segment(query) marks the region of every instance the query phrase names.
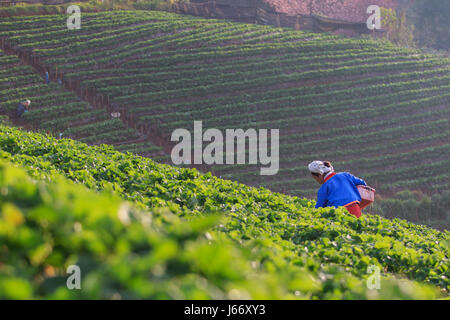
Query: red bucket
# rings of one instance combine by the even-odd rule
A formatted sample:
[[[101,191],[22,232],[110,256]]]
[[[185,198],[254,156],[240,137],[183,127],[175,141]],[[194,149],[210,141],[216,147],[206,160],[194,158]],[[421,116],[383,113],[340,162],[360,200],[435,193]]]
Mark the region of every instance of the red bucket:
[[[376,190],[368,186],[360,185],[357,186],[357,187],[360,194],[362,200],[360,204],[361,209],[363,209],[373,203],[375,198],[375,194]]]

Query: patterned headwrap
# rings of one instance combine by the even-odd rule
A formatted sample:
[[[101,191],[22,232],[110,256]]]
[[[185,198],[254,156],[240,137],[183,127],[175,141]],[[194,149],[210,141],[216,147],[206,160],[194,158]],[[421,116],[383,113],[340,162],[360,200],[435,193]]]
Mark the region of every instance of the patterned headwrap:
[[[333,167],[332,166],[330,167],[325,166],[324,162],[316,160],[316,161],[311,162],[308,166],[309,171],[313,173],[317,173],[322,175],[330,172],[334,171]]]

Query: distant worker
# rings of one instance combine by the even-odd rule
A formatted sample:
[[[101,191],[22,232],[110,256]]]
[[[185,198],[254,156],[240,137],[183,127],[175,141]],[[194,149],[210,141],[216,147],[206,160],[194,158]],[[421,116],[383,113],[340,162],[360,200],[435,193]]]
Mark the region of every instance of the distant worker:
[[[49,75],[47,70],[45,73],[45,84],[49,84]]]
[[[361,209],[360,204],[362,199],[357,187],[359,185],[367,186],[366,182],[362,179],[358,178],[347,172],[341,173],[334,172],[334,169],[329,161],[313,161],[308,166],[308,168],[313,177],[318,183],[322,185],[318,191],[317,197],[316,208],[325,207],[336,207],[344,206],[349,212],[351,214],[358,218],[361,216]]]
[[[23,114],[24,113],[29,111],[31,102],[30,100],[27,100],[23,102],[20,102],[17,109],[17,113],[16,115],[17,117],[21,117]]]

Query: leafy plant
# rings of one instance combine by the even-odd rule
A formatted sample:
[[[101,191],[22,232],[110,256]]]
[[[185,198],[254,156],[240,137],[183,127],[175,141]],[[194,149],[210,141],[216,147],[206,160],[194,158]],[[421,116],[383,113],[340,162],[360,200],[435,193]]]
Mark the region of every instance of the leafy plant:
[[[83,194],[80,205],[73,197],[79,193],[58,185],[47,190],[27,181],[23,174],[9,168],[1,170],[3,190],[9,190],[1,196],[2,221],[19,221],[50,241],[51,250],[39,240],[30,242],[31,252],[19,250],[0,255],[8,258],[7,266],[14,261],[22,261],[25,270],[30,263],[34,267],[24,274],[21,268],[0,268],[1,276],[20,280],[21,286],[28,287],[20,297],[30,296],[52,298],[79,297],[83,298],[113,297],[116,292],[122,297],[169,298],[193,298],[200,289],[202,298],[226,298],[232,288],[237,288],[245,298],[270,298],[304,297],[313,298],[423,298],[438,297],[432,288],[420,285],[412,291],[393,278],[407,278],[437,286],[445,296],[448,286],[448,233],[396,219],[390,220],[368,215],[356,220],[343,209],[314,209],[312,201],[270,192],[262,188],[253,188],[192,170],[157,164],[149,159],[120,153],[107,146],[90,147],[72,140],[54,138],[0,126],[0,141],[1,157],[22,166],[31,177],[53,183],[60,175],[94,189],[103,190],[101,198],[91,193]],[[66,289],[42,291],[41,284],[28,280],[43,272],[47,263],[62,270],[69,262],[74,263],[86,255],[92,268],[86,278],[88,290],[78,296],[67,293]],[[159,218],[150,219],[162,230],[176,230],[158,251],[158,245],[149,246],[156,252],[145,250],[147,236],[140,231],[142,226],[131,224],[126,232],[119,222],[108,221],[117,219],[119,198],[133,202],[137,209],[155,212],[167,212],[161,223]],[[373,264],[384,270],[382,290],[373,296],[365,285],[368,266]],[[185,273],[196,274],[187,276],[192,290],[172,291],[170,287],[182,285]],[[148,274],[155,266],[156,278],[163,280],[148,281]],[[5,233],[1,241],[15,241],[16,237]],[[82,233],[76,233],[75,220],[81,224]],[[20,247],[20,243],[15,242],[2,248]],[[156,261],[162,261],[165,267],[158,269]],[[197,275],[207,280],[199,285]],[[59,247],[57,258],[50,254]],[[43,247],[35,248],[33,243],[42,243]],[[202,230],[194,236],[191,230]]]

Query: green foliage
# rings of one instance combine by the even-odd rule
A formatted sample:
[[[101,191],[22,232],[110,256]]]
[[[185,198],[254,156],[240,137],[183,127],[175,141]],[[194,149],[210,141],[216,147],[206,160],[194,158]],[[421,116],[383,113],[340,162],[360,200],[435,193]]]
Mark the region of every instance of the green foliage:
[[[27,4],[23,3],[16,4],[15,6],[0,8],[0,17],[26,16],[31,15],[54,14],[65,14],[68,6],[74,4],[79,6],[82,12],[96,12],[112,10],[163,10],[168,8],[172,4],[176,2],[182,3],[190,0],[110,0],[90,0],[81,2],[72,1],[69,3],[53,5],[48,5],[45,0],[41,3],[31,3]]]
[[[7,125],[5,126],[11,125],[10,121],[8,116],[4,115],[0,115],[0,125]]]
[[[0,131],[0,156],[23,168],[35,179],[48,181],[37,190],[49,190],[41,195],[26,190],[34,190],[19,173],[13,187],[21,197],[5,200],[5,216],[27,217],[23,223],[39,241],[31,252],[15,242],[16,235],[2,239],[17,249],[17,256],[1,255],[2,295],[8,297],[61,298],[69,297],[96,298],[132,297],[145,298],[353,298],[433,298],[437,287],[444,296],[448,287],[448,232],[442,232],[397,219],[389,220],[366,215],[357,220],[342,209],[313,209],[313,201],[278,194],[262,188],[257,189],[190,170],[159,165],[151,160],[117,152],[105,145],[93,148],[67,139],[60,140],[3,127]],[[264,181],[249,167],[223,169],[223,176],[297,194],[312,195],[316,190],[301,164],[313,156],[341,158],[335,166],[359,171],[371,185],[373,180],[388,191],[411,186],[448,189],[448,174],[439,169],[449,165],[448,131],[449,111],[449,60],[397,47],[385,42],[341,37],[189,17],[160,12],[122,12],[84,13],[82,34],[64,29],[66,15],[38,16],[0,21],[0,35],[18,50],[28,51],[52,72],[63,72],[63,81],[80,81],[80,89],[95,88],[132,115],[139,125],[165,134],[175,127],[189,127],[195,119],[220,128],[242,127],[263,128],[278,127],[287,133],[281,137],[282,167],[278,175]],[[120,137],[134,137],[130,131],[117,131],[119,123],[99,116],[95,125],[69,126],[82,113],[93,114],[66,93],[54,92],[55,87],[35,84],[23,68],[15,68],[16,76],[7,76],[7,63],[15,63],[9,57],[1,60],[0,101],[7,110],[14,110],[19,99],[32,94],[33,106],[38,100],[49,113],[30,112],[26,120],[60,129],[71,127],[67,132],[85,142],[120,141]],[[138,223],[126,228],[116,222],[121,206],[102,205],[111,197],[119,201],[118,196],[151,215],[158,242],[147,242],[147,236]],[[83,293],[67,293],[63,282],[51,288],[38,280],[57,274],[63,278],[65,266],[78,262],[89,269]],[[63,192],[65,182],[53,182],[60,175],[95,190],[103,190],[103,201],[92,194],[81,195],[76,209],[70,207]],[[369,291],[365,285],[367,269],[372,264],[384,270],[382,291]],[[72,223],[77,217],[81,224],[71,229],[59,217],[59,203],[66,204],[62,218]],[[403,211],[416,212],[415,203],[407,199]],[[418,287],[400,282],[396,278],[421,282]],[[102,217],[100,223],[90,220],[91,210]],[[149,145],[133,144],[131,150],[148,149]],[[77,239],[69,243],[57,232],[66,230],[67,239]],[[432,203],[424,200],[420,208],[427,211]],[[11,89],[10,82],[24,87]],[[74,190],[69,198],[71,202],[78,192]],[[77,235],[80,226],[88,232]],[[199,227],[200,233],[192,234],[191,230]],[[81,220],[78,208],[86,215]]]
[[[184,222],[166,210],[155,210],[151,212],[142,212],[125,203],[118,197],[103,193],[98,194],[67,182],[54,173],[51,183],[36,183],[27,176],[24,171],[0,161],[0,183],[2,194],[0,201],[0,250],[1,257],[0,274],[0,299],[15,299],[43,298],[54,299],[134,299],[138,298],[157,299],[225,299],[232,291],[244,292],[254,298],[293,298],[282,278],[277,275],[250,269],[250,253],[231,244],[229,240],[221,239],[211,242],[204,236],[208,228],[217,223],[219,217],[211,216]],[[68,290],[66,286],[66,268],[74,263],[81,268],[82,284],[81,290]],[[274,285],[278,291],[271,292]]]
[[[374,202],[370,210],[389,219],[398,218],[406,219],[418,223],[427,224],[439,228],[448,230],[450,226],[450,191],[437,192],[431,196],[426,195],[420,192],[414,192],[406,190],[398,193],[394,196],[390,198],[381,198]]]
[[[21,116],[25,124],[36,130],[44,130],[58,136],[62,132],[64,137],[76,138],[90,144],[111,143],[122,143],[122,148],[127,151],[127,141],[134,141],[142,137],[135,129],[129,128],[119,119],[111,119],[111,115],[103,109],[94,109],[86,102],[81,100],[73,93],[63,89],[55,83],[44,84],[42,78],[33,72],[32,67],[20,65],[20,61],[17,57],[3,54],[0,49],[0,113],[9,115],[14,120],[18,103],[28,98],[32,100],[31,110]],[[162,149],[154,146],[145,149],[150,151],[150,155],[158,155],[162,153]],[[129,150],[133,150],[135,146],[131,146]]]
[[[343,209],[313,209],[313,202],[243,185],[192,170],[157,164],[152,160],[118,152],[107,146],[90,147],[69,139],[56,140],[50,137],[0,126],[0,141],[1,157],[23,167],[35,179],[44,179],[45,183],[30,182],[23,171],[7,165],[0,166],[1,206],[0,233],[2,263],[0,269],[0,277],[11,279],[0,290],[1,297],[70,298],[251,298],[255,299],[278,298],[362,299],[381,298],[431,298],[440,296],[430,287],[396,279],[405,278],[433,285],[446,292],[448,285],[449,234],[396,219],[392,221],[375,216],[364,216],[357,220]],[[81,291],[76,292],[65,290],[64,269],[71,264],[80,264],[85,273]],[[366,288],[367,268],[372,264],[384,270],[380,292]],[[104,190],[97,194],[61,180],[60,175],[93,189]],[[133,205],[124,206],[119,196],[125,200],[133,201]]]
[[[382,27],[387,30],[387,39],[398,45],[406,47],[414,47],[414,29],[415,29],[413,25],[408,25],[406,21],[406,14],[404,10],[399,14],[393,9],[381,8],[382,22]]]
[[[450,157],[448,148],[450,104],[449,59],[393,45],[390,41],[342,37],[323,33],[319,34],[273,27],[202,18],[159,11],[112,11],[84,14],[82,32],[73,32],[57,26],[65,24],[65,15],[36,16],[22,19],[6,19],[0,23],[0,34],[18,50],[28,51],[53,73],[57,69],[66,84],[76,84],[77,91],[101,93],[115,109],[122,110],[130,124],[148,136],[156,134],[168,143],[172,131],[177,128],[191,129],[195,120],[202,120],[205,128],[280,129],[280,169],[276,177],[260,176],[258,167],[250,165],[215,165],[208,167],[215,175],[289,194],[314,197],[318,188],[308,176],[304,165],[312,158],[333,160],[336,170],[351,172],[362,177],[381,194],[391,194],[404,189],[415,189],[429,193],[448,187],[448,174],[438,174],[436,166],[430,166],[431,161],[448,167]],[[102,122],[100,118],[94,125],[70,129],[74,134],[70,136],[88,143],[101,142],[122,143],[121,137],[136,138],[131,133],[123,130],[119,133],[112,121]],[[408,42],[409,35],[404,16],[387,11],[391,16],[384,19],[393,27],[392,35],[398,43]],[[53,117],[41,123],[56,128],[71,127],[69,116],[76,120],[80,114],[66,114],[63,108],[47,109]],[[131,146],[128,150],[154,158],[153,150],[138,141],[138,146]],[[111,130],[86,138],[82,134],[102,128]],[[10,98],[5,107],[14,108],[15,98]],[[115,5],[124,5],[126,1],[117,1]],[[159,159],[164,159],[160,148]]]

